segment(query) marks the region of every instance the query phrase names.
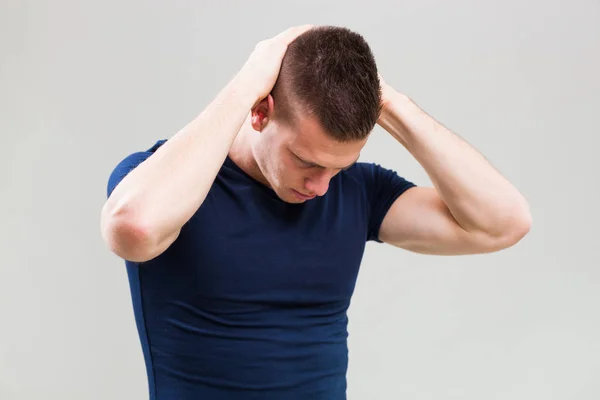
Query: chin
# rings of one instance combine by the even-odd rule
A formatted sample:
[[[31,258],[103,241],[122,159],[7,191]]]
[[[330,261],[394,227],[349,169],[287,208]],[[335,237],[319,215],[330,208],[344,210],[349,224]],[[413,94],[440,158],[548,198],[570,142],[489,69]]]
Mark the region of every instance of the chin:
[[[304,202],[305,200],[299,198],[295,195],[293,190],[288,188],[288,189],[277,188],[279,189],[275,190],[274,190],[276,195],[283,201],[287,203],[294,204],[299,204]]]
[[[316,195],[308,196],[304,195],[300,192],[293,189],[289,189],[290,196],[293,200],[294,203],[301,203],[312,200],[316,197]]]
[[[291,189],[288,189],[284,191],[278,191],[277,194],[279,198],[283,201],[287,203],[296,204],[302,203],[304,201],[296,197]]]

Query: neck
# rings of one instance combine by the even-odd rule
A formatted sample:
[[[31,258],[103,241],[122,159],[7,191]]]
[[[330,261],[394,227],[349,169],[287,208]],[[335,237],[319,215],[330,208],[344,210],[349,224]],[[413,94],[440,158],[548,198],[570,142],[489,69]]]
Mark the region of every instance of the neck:
[[[270,186],[262,173],[254,155],[253,148],[258,138],[259,133],[252,128],[249,119],[244,122],[229,151],[228,156],[237,166],[250,176],[260,182],[268,186]]]

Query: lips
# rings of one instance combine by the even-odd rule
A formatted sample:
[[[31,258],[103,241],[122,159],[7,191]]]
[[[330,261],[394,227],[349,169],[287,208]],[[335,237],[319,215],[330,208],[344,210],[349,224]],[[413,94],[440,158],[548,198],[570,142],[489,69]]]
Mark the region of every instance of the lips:
[[[305,195],[293,189],[292,189],[295,195],[301,199],[306,200],[310,200],[317,196],[315,195]]]

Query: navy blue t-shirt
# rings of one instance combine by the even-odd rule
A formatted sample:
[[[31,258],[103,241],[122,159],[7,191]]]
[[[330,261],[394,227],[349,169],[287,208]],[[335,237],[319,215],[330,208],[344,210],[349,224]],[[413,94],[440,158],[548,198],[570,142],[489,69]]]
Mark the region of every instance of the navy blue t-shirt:
[[[218,399],[302,400],[311,399],[342,400],[346,398],[346,375],[348,363],[347,334],[347,312],[355,286],[366,242],[370,240],[379,241],[378,230],[387,211],[397,197],[414,185],[392,171],[372,163],[359,163],[333,177],[326,195],[300,204],[286,203],[277,197],[274,191],[250,177],[227,157],[202,205],[183,227],[177,240],[157,258],[143,263],[126,262],[135,316],[144,356],[151,400],[179,400]],[[148,150],[131,154],[118,164],[108,179],[108,196],[125,175],[154,153],[166,141],[160,140]]]

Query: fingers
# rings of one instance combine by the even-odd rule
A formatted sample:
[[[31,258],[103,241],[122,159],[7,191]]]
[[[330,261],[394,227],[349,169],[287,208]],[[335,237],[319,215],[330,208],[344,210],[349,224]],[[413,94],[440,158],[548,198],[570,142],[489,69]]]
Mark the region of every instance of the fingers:
[[[305,32],[313,28],[315,26],[310,24],[304,24],[306,25],[295,26],[287,29],[279,34],[273,38],[275,41],[280,42],[285,45],[288,45],[299,36]]]

